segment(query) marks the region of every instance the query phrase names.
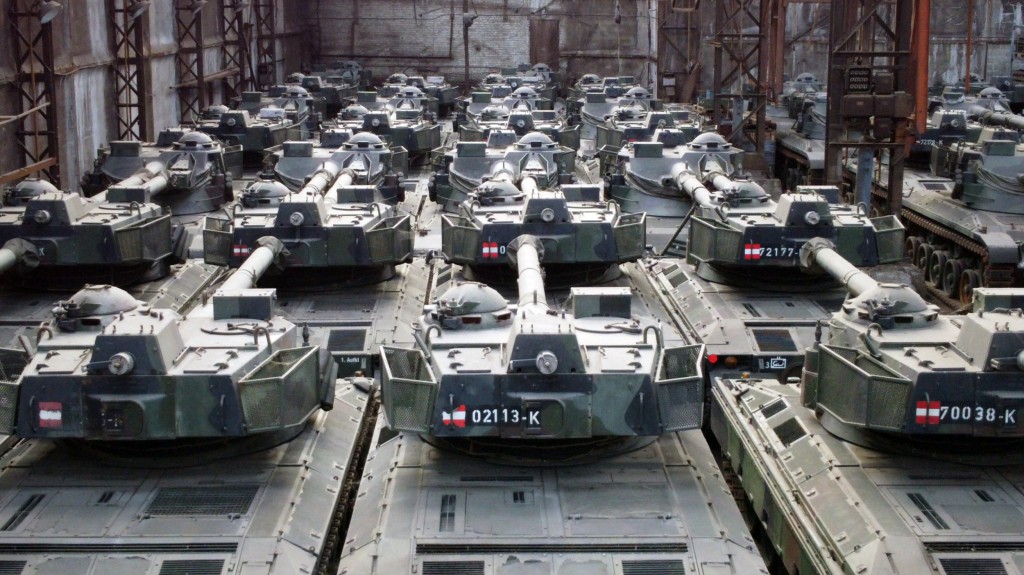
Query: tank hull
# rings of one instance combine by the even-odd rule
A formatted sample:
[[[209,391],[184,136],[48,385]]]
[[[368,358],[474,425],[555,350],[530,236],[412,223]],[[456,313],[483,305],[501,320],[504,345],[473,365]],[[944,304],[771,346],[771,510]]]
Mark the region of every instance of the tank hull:
[[[782,573],[920,573],[938,564],[945,573],[980,572],[986,568],[1009,574],[1002,566],[1018,563],[1024,536],[1019,527],[1024,508],[1009,486],[1021,482],[1022,466],[978,467],[910,457],[859,447],[830,435],[810,410],[800,406],[799,388],[767,380],[713,380],[710,425],[765,532]]]
[[[529,567],[531,574],[632,572],[683,573],[687,564],[716,565],[732,573],[764,573],[763,564],[699,431],[668,434],[636,451],[580,465],[556,467],[528,467],[491,464],[462,454],[441,451],[417,437],[403,434],[390,439],[379,430],[360,485],[364,495],[357,502],[339,573],[433,573],[443,567],[467,573],[498,574]]]
[[[159,469],[160,458],[134,462],[139,468],[116,467],[102,455],[74,445],[41,440],[23,441],[3,457],[0,475],[0,515],[10,519],[0,541],[4,561],[16,562],[35,572],[147,574],[155,570],[212,573],[242,569],[264,574],[313,572],[333,543],[327,539],[359,426],[367,411],[367,395],[351,386],[339,387],[333,412],[318,412],[296,438],[269,450],[181,469]],[[67,481],[71,478],[91,477],[89,481]],[[32,514],[18,513],[31,506]]]

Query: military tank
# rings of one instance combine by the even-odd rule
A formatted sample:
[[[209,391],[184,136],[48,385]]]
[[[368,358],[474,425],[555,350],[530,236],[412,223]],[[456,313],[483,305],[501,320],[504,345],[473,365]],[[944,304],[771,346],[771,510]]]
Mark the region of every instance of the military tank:
[[[533,176],[522,177],[517,188],[509,172],[504,172],[480,185],[461,206],[458,214],[442,214],[442,256],[447,261],[462,265],[464,273],[471,270],[473,279],[487,279],[492,283],[504,280],[511,256],[507,248],[516,237],[526,234],[533,236],[544,246],[544,267],[549,283],[565,285],[590,284],[619,271],[618,264],[639,259],[643,252],[645,241],[645,215],[641,213],[621,213],[616,204],[602,201],[601,185],[566,184],[550,190],[539,189]]]
[[[285,142],[281,149],[268,156],[263,175],[282,183],[289,191],[299,191],[307,182],[309,177],[328,161],[343,166],[356,162],[360,167],[352,184],[376,187],[386,203],[400,203],[405,196],[401,181],[408,172],[408,153],[400,146],[389,146],[378,136],[369,132],[361,132],[353,134],[349,130],[330,128],[322,131],[319,140],[311,141]]]
[[[634,113],[644,114],[648,111],[660,109],[661,105],[647,89],[637,86],[624,89],[618,86],[609,86],[602,92],[587,92],[578,104],[578,112],[581,124],[581,138],[596,140],[598,127],[604,124],[606,119],[616,114],[616,110],[627,108]]]
[[[118,186],[89,198],[73,193],[63,193],[50,184],[37,180],[25,180],[4,193],[0,217],[0,267],[7,281],[42,289],[72,289],[86,282],[102,282],[124,285],[165,275],[171,263],[184,259],[188,236],[181,227],[172,224],[170,211],[150,200],[150,189]]]
[[[222,283],[209,304],[182,316],[170,309],[152,309],[113,286],[88,286],[55,307],[53,322],[39,330],[36,354],[23,373],[16,388],[19,402],[6,407],[1,419],[14,422],[14,427],[0,430],[24,438],[64,438],[141,441],[244,436],[260,433],[281,433],[293,437],[317,408],[331,407],[333,376],[323,378],[317,346],[300,345],[296,326],[273,314],[273,291],[248,289],[284,249],[280,242],[264,240],[236,273]],[[188,393],[194,387],[203,388],[203,394]],[[224,340],[239,340],[233,345]]]
[[[446,80],[444,76],[434,75],[429,75],[425,76],[410,76],[407,81],[408,84],[415,86],[437,100],[438,110],[437,112],[439,116],[447,116],[454,110],[456,103],[456,88]]]
[[[392,147],[401,147],[407,151],[410,164],[419,165],[428,159],[430,151],[441,146],[441,126],[433,115],[422,112],[415,99],[406,99],[407,104],[403,107],[390,109],[386,107],[374,109],[365,107],[363,102],[358,102],[342,110],[338,117],[326,125],[327,128],[336,128],[349,130],[354,133],[359,132],[369,132],[379,136]]]
[[[668,128],[655,130],[651,141],[627,143],[615,155],[603,154],[601,172],[606,178],[606,193],[626,211],[645,211],[650,217],[683,218],[693,206],[692,198],[679,186],[678,175],[693,173],[721,174],[727,177],[739,178],[742,173],[741,151],[727,143],[721,136],[713,133],[703,133],[691,139],[692,131]]]
[[[373,75],[371,70],[364,68],[359,62],[349,60],[347,61],[338,61],[332,62],[323,67],[324,71],[328,72],[332,75],[340,76],[347,82],[356,86],[361,89],[366,89],[373,85]]]
[[[520,64],[515,67],[502,68],[501,73],[508,84],[514,88],[525,86],[533,88],[547,101],[552,102],[561,95],[561,74],[555,71],[548,65],[544,63]]]
[[[797,102],[799,111],[791,127],[779,126],[776,131],[775,174],[782,180],[784,189],[792,190],[801,185],[819,185],[824,183],[825,137],[827,122],[827,93],[820,91],[803,94],[801,99],[796,92],[791,96],[790,103],[791,109]]]
[[[650,141],[658,129],[674,128],[685,133],[684,139],[691,140],[704,131],[703,110],[696,106],[666,108],[660,111],[646,110],[638,106],[629,106],[618,108],[596,129],[596,149],[603,154],[616,154],[625,143]]]
[[[215,172],[237,179],[242,177],[242,150],[240,145],[229,146],[211,141],[208,136],[191,136],[183,141],[184,136],[194,131],[186,126],[161,130],[155,142],[121,141],[113,141],[97,150],[92,170],[83,175],[80,184],[83,194],[91,196],[105,190],[110,186],[132,176],[152,161],[178,156],[185,150],[200,163],[211,163]],[[208,162],[202,162],[204,155]]]
[[[298,192],[291,191],[283,184],[271,178],[259,178],[243,191],[238,201],[229,211],[231,219],[212,216],[206,218],[204,226],[204,259],[208,263],[233,267],[241,265],[267,236],[277,238],[284,248],[276,261],[277,276],[269,273],[267,279],[278,285],[317,287],[322,288],[327,285],[369,283],[381,281],[394,275],[394,265],[411,262],[412,244],[411,216],[386,203],[374,181],[379,182],[384,179],[381,157],[388,153],[382,142],[372,134],[361,133],[352,138],[311,174]],[[392,201],[401,201],[396,184]]]
[[[267,151],[281,145],[287,140],[306,139],[310,133],[304,124],[294,122],[288,118],[285,109],[274,106],[269,106],[259,110],[256,116],[251,116],[247,110],[225,110],[215,118],[201,120],[196,126],[197,131],[210,135],[230,146],[241,146],[244,160],[248,165],[259,165]]]
[[[430,199],[438,203],[445,212],[458,212],[463,201],[486,179],[493,179],[504,172],[514,183],[527,176],[531,177],[540,189],[550,189],[561,183],[568,183],[575,170],[575,150],[557,144],[544,133],[534,132],[519,138],[512,132],[504,130],[491,130],[487,142],[458,142],[453,149],[436,159],[438,169],[428,180],[428,192]]]
[[[563,146],[574,149],[580,149],[579,126],[569,124],[565,116],[551,110],[515,111],[509,112],[504,107],[490,106],[482,111],[472,124],[458,123],[459,141],[485,141],[492,130],[501,129],[513,132],[518,136],[524,136],[531,132],[543,133]]]
[[[314,97],[322,98],[324,103],[324,117],[334,117],[344,107],[354,101],[357,87],[340,76],[327,76],[299,74],[298,80],[300,85]]]
[[[825,84],[822,82],[813,74],[804,72],[798,75],[794,81],[790,82],[784,82],[781,101],[782,107],[786,108],[790,118],[797,119],[804,107],[804,102],[807,97],[812,94],[825,91]]]
[[[326,100],[323,95],[311,94],[309,90],[300,84],[302,79],[293,75],[296,83],[271,86],[266,92],[250,91],[242,92],[234,109],[247,111],[251,117],[260,117],[262,110],[269,108],[279,108],[283,110],[286,119],[303,132],[297,132],[296,137],[308,137],[309,133],[319,129],[319,124],[326,109]],[[204,110],[202,119],[219,119],[220,115],[215,114],[207,118],[207,112],[225,108],[221,106],[212,106]]]
[[[800,248],[811,238],[822,235],[834,241],[844,256],[864,267],[902,261],[903,228],[894,216],[869,218],[862,208],[839,204],[839,188],[834,186],[801,186],[793,193],[782,193],[777,202],[753,180],[732,180],[712,172],[706,176],[681,171],[675,178],[697,206],[689,219],[685,243],[671,241],[661,257],[645,268],[653,283],[660,287],[659,297],[680,327],[707,346],[712,370],[730,369],[774,376],[784,381],[799,374],[804,348],[812,343],[817,322],[826,319],[843,298],[843,293],[825,273],[802,269],[799,259]]]
[[[15,424],[23,439],[5,442],[0,467],[0,515],[9,528],[0,534],[4,566],[34,572],[98,574],[219,573],[246,570],[267,574],[325,573],[338,549],[338,510],[353,493],[344,487],[358,478],[354,455],[372,427],[372,381],[362,377],[334,380],[340,356],[337,332],[306,319],[324,337],[307,341],[306,330],[274,310],[274,290],[250,288],[278,248],[271,238],[240,270],[199,306],[206,283],[193,276],[167,292],[162,284],[155,301],[141,303],[133,296],[107,286],[92,286],[59,304],[52,322],[38,328],[39,346],[18,384],[4,384],[4,426]],[[392,305],[398,300],[381,287],[354,289],[335,297],[335,305],[352,294],[363,300],[358,307]],[[323,308],[318,318],[342,326],[344,316]],[[391,310],[373,321],[389,334],[395,331],[384,326],[396,313]],[[403,283],[389,282],[387,290],[402,289]]]
[[[546,101],[533,88],[523,86],[512,90],[506,87],[493,88],[490,92],[474,92],[461,101],[462,109],[457,119],[460,125],[476,125],[477,121],[489,110],[492,111],[496,108],[504,109],[507,114],[518,111],[529,112],[543,109],[543,105]]]
[[[379,97],[385,101],[385,106],[391,109],[420,109],[424,112],[432,114],[436,117],[440,112],[440,99],[426,90],[425,79],[421,76],[408,76],[404,74],[398,73],[390,76],[378,89]]]
[[[1018,346],[1020,290],[979,288],[975,293],[974,310],[964,316],[945,316],[906,286],[877,282],[845,261],[824,242],[815,240],[804,245],[805,261],[822,267],[848,287],[849,297],[828,323],[828,336],[808,349],[801,385],[786,385],[773,380],[733,376],[713,379],[711,426],[768,537],[774,562],[779,573],[910,573],[932,570],[943,573],[1011,573],[1022,537],[1017,517],[1024,517],[1024,509],[1005,486],[1017,483],[1020,476],[1017,390],[1020,368],[1014,359]]]
[[[582,76],[570,86],[566,90],[565,101],[567,105],[576,102],[585,96],[588,92],[603,92],[606,87],[611,86],[622,86],[631,87],[636,86],[636,79],[631,76],[600,76],[588,73]]]
[[[904,189],[909,191],[903,198],[900,218],[907,227],[906,252],[908,259],[923,270],[925,279],[933,288],[933,292],[964,303],[972,302],[972,291],[978,287],[1014,287],[1023,285],[1019,264],[1022,260],[1020,246],[1024,240],[1019,231],[1024,224],[1018,200],[1021,185],[1016,179],[1017,167],[1024,152],[1015,131],[984,130],[978,142],[958,141],[947,147],[933,146],[933,171],[905,170]],[[878,182],[887,177],[885,166],[874,175],[875,201],[882,201],[886,196],[886,187]],[[848,162],[845,177],[852,180],[857,162]]]
[[[767,573],[717,472],[699,431],[665,432],[699,425],[701,402],[699,347],[667,347],[655,322],[635,317],[645,311],[625,288],[574,288],[563,311],[549,305],[541,272],[542,252],[538,240],[525,236],[514,242],[519,280],[518,298],[510,302],[488,286],[472,282],[451,285],[420,318],[414,348],[383,347],[382,417],[378,422],[338,570],[341,574],[426,573],[684,573],[689,565],[713,565],[735,573]]]
[[[132,174],[107,188],[107,197],[130,198],[146,198],[150,201],[169,208],[173,217],[181,221],[185,217],[212,211],[233,198],[232,175],[227,172],[224,157],[224,146],[205,133],[197,131],[188,131],[169,149],[161,150],[156,158],[147,162]],[[137,156],[131,156],[133,162],[137,162]]]

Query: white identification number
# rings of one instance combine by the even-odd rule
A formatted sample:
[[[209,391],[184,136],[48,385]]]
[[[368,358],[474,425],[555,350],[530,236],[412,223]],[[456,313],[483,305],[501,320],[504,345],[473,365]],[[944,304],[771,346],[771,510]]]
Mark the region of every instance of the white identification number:
[[[787,258],[794,257],[797,252],[795,248],[791,247],[784,247],[781,246],[777,247],[760,247],[760,257],[767,258]]]
[[[999,422],[1005,425],[1016,424],[1016,409],[1004,408],[1001,411],[993,407],[972,406],[968,405],[960,406],[955,405],[953,406],[942,406],[939,410],[939,417],[940,421],[991,423]]]
[[[539,427],[540,423],[539,417],[540,415],[540,410],[522,410],[514,408],[485,408],[471,410],[470,419],[473,424],[524,424],[528,426]]]

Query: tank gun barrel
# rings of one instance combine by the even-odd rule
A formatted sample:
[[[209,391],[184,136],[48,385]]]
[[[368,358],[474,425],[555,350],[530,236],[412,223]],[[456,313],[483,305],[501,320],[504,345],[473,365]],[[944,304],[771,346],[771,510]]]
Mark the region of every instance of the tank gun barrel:
[[[224,290],[236,290],[252,288],[284,249],[283,243],[275,237],[265,236],[256,241],[260,246],[249,255],[239,268],[234,271],[221,285],[219,289]]]
[[[490,179],[496,181],[505,181],[514,182],[515,176],[515,169],[511,164],[505,161],[498,161],[490,168]]]
[[[831,242],[822,238],[813,238],[804,244],[800,253],[801,264],[806,268],[816,265],[824,270],[837,280],[844,284],[852,296],[857,296],[880,285],[875,280],[842,257],[835,249]]]
[[[1024,117],[1017,115],[992,111],[975,105],[970,108],[969,115],[977,117],[979,122],[990,125],[1004,126],[1019,130],[1024,130]]]
[[[518,303],[520,308],[534,306],[543,309],[548,309],[542,271],[540,262],[543,257],[544,248],[539,239],[530,235],[524,235],[518,237],[509,244],[508,251],[511,260],[517,265],[518,275],[517,281],[519,294]]]
[[[536,180],[533,176],[524,176],[520,182],[520,186],[521,190],[529,196],[533,195],[539,190],[539,186]]]
[[[146,164],[142,169],[113,186],[127,188],[144,188],[154,195],[164,190],[167,186],[169,179],[166,171],[166,167],[162,162],[154,161]]]
[[[688,195],[697,204],[703,207],[714,207],[710,191],[706,188],[697,175],[692,172],[687,164],[680,163],[673,166],[671,178],[678,188]]]
[[[29,263],[38,262],[38,256],[37,251],[34,245],[27,241],[19,238],[8,240],[0,250],[0,274],[4,273],[18,263],[23,261]]]
[[[331,185],[338,177],[342,168],[337,164],[327,160],[310,178],[301,189],[299,193],[314,193],[323,195]]]

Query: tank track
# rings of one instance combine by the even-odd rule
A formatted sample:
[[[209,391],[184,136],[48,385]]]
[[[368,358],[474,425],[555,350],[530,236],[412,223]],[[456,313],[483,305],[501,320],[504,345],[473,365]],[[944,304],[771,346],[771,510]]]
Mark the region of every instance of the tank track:
[[[366,414],[358,430],[350,462],[343,482],[340,496],[332,518],[328,535],[318,561],[315,575],[333,575],[337,570],[342,550],[339,539],[342,534],[347,533],[361,477],[378,418],[380,403],[379,391],[375,385],[367,397]]]
[[[1011,264],[990,264],[988,257],[988,250],[984,245],[903,207],[899,217],[907,226],[907,256],[912,263],[923,271],[930,290],[943,293],[949,298],[958,298],[961,304],[970,304],[974,287],[1012,287],[1015,283],[1015,266]],[[873,197],[884,201],[887,197],[887,191],[876,183],[872,187]],[[944,277],[954,269],[962,270],[954,282]],[[953,263],[947,263],[932,255],[937,252],[949,252],[946,260]],[[949,245],[939,245],[942,249],[936,250],[935,241],[929,241],[928,237],[941,239]],[[942,271],[937,278],[931,268],[940,263]],[[962,254],[954,259],[952,249],[959,249]],[[846,185],[853,185],[845,177]]]

